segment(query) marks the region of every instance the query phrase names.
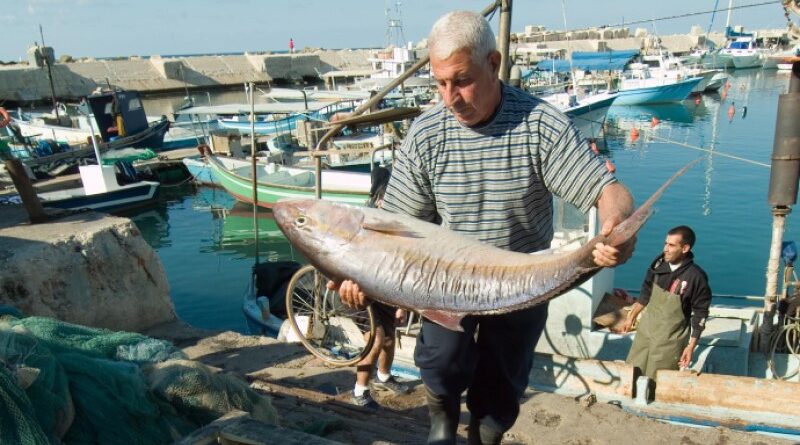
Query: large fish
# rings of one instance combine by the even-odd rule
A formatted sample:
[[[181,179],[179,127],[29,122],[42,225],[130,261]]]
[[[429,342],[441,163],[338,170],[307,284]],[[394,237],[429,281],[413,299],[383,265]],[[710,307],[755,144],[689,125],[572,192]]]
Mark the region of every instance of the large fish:
[[[581,284],[600,270],[593,260],[592,252],[598,241],[616,247],[631,239],[643,225],[651,213],[652,205],[672,182],[693,165],[695,161],[678,171],[629,217],[614,228],[609,236],[597,236],[576,250],[563,253],[527,254],[508,251],[474,240],[442,227],[411,217],[370,208],[360,207],[313,199],[280,201],[273,206],[274,217],[285,236],[324,275],[336,281],[351,279],[372,299],[394,306],[418,311],[423,316],[452,330],[461,330],[460,321],[466,315],[498,314],[522,309],[546,302]]]

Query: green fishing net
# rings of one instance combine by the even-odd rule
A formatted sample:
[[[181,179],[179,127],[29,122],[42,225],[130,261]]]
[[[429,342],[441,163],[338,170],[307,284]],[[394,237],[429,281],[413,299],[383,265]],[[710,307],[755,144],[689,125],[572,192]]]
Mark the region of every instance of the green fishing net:
[[[164,444],[172,442],[233,409],[250,412],[252,417],[276,424],[277,415],[268,398],[255,392],[244,382],[226,374],[215,373],[204,365],[186,360],[184,354],[168,342],[147,337],[140,334],[89,328],[42,317],[16,318],[5,314],[0,322],[0,444],[143,444]]]

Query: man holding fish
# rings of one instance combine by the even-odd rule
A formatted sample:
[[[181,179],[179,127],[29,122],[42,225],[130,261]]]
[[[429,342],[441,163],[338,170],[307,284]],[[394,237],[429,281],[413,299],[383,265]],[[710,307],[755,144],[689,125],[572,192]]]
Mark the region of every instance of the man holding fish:
[[[443,101],[419,117],[412,126],[397,157],[382,208],[391,212],[405,214],[428,221],[500,248],[527,254],[548,248],[552,239],[552,193],[586,211],[596,204],[602,223],[601,233],[607,234],[633,211],[633,197],[598,160],[568,118],[552,106],[498,80],[501,57],[495,46],[495,38],[486,19],[472,12],[458,11],[446,14],[434,24],[428,40],[431,68]],[[428,443],[445,444],[455,443],[462,391],[467,390],[467,406],[471,414],[469,443],[499,443],[504,432],[511,428],[519,413],[519,402],[527,385],[535,345],[546,323],[547,303],[521,310],[497,315],[467,316],[460,320],[461,332],[444,327],[425,316],[414,357],[425,386],[431,421]],[[631,256],[635,238],[617,248],[600,243],[592,247],[595,265],[609,267],[623,263]],[[369,298],[356,281],[343,280],[338,288],[343,301],[352,305],[365,305]]]

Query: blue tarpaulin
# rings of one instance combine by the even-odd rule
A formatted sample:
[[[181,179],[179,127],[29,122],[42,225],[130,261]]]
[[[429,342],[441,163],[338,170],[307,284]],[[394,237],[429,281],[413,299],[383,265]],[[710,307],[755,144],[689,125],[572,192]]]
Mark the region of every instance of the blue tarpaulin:
[[[569,60],[563,59],[547,59],[540,61],[537,65],[538,69],[543,70],[561,72],[570,72],[571,68],[584,71],[622,70],[629,61],[639,54],[639,50],[618,50],[616,51],[590,52],[573,52],[571,66]]]

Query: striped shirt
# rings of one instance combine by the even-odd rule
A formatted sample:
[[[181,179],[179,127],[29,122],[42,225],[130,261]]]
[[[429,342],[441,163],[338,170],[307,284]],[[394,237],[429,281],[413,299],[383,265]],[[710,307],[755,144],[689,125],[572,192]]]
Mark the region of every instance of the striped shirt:
[[[503,84],[501,104],[488,123],[479,127],[465,127],[441,103],[416,118],[396,156],[392,174],[384,199],[383,208],[388,211],[407,214],[430,222],[440,222],[444,227],[504,249],[527,253],[548,248],[553,237],[553,193],[586,212],[594,205],[606,185],[616,180],[593,153],[567,116],[551,105],[520,90]]]

